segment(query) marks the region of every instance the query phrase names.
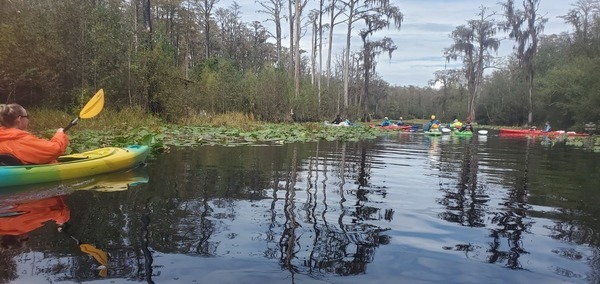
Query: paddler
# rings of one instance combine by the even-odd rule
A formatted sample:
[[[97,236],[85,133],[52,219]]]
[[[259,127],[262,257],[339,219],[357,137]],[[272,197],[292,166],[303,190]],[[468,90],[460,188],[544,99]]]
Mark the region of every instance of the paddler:
[[[27,111],[20,104],[0,104],[0,156],[11,157],[22,164],[44,164],[56,162],[59,156],[63,155],[69,143],[69,137],[64,133],[63,128],[57,129],[53,137],[49,140],[37,137],[26,130],[29,124],[29,117]],[[0,160],[0,165],[2,164],[2,160]]]

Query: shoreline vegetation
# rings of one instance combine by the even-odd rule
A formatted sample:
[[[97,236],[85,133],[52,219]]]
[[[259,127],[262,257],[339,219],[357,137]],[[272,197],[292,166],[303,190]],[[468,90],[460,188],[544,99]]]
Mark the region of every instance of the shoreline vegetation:
[[[368,127],[369,124],[378,125],[379,119],[369,123],[357,122],[357,127],[328,127],[322,122],[282,123],[271,123],[255,120],[253,116],[240,113],[181,117],[177,123],[168,123],[158,117],[148,114],[144,110],[135,108],[125,108],[119,111],[106,109],[95,118],[83,119],[68,132],[71,141],[66,153],[76,153],[104,146],[114,146],[118,147],[136,144],[149,145],[155,153],[166,151],[171,147],[187,146],[220,145],[232,146],[262,144],[270,145],[299,142],[315,142],[320,140],[335,141],[355,141],[373,139],[381,135],[388,135],[393,132]],[[45,109],[31,109],[30,114],[32,121],[30,126],[32,132],[47,138],[51,136],[57,128],[65,126],[75,117],[64,112]],[[553,143],[565,141],[567,145],[600,153],[600,137],[596,135],[591,138],[572,138],[558,137]],[[420,125],[420,129],[427,120],[406,120],[408,125]],[[478,125],[477,128],[498,129],[505,126]]]
[[[19,103],[27,109],[54,109],[67,112],[78,111],[100,87],[104,90],[113,110],[137,107],[176,125],[222,125],[214,120],[236,121],[231,115],[241,114],[241,120],[265,127],[263,122],[284,123],[331,120],[336,114],[348,116],[354,121],[361,117],[418,119],[423,120],[435,114],[446,123],[453,116],[488,125],[536,125],[540,130],[545,121],[550,121],[555,129],[583,130],[588,122],[600,125],[600,80],[600,19],[597,7],[600,0],[579,0],[563,17],[563,30],[558,34],[547,34],[542,30],[546,20],[543,14],[537,15],[536,8],[547,9],[542,0],[530,0],[522,7],[513,1],[503,0],[488,7],[472,5],[473,18],[447,30],[448,34],[438,36],[451,40],[435,57],[444,57],[449,65],[436,67],[426,84],[397,85],[384,80],[378,62],[402,52],[387,34],[386,27],[399,29],[405,17],[409,26],[415,18],[393,1],[363,1],[359,8],[356,1],[329,1],[305,10],[298,5],[294,11],[281,9],[281,1],[262,1],[263,19],[273,20],[268,26],[259,21],[246,22],[239,15],[247,8],[237,4],[212,6],[219,1],[156,1],[2,1],[0,20],[0,102]],[[87,129],[113,129],[107,126],[95,128],[97,120],[89,120]],[[300,48],[299,38],[312,42],[312,48]],[[275,22],[289,24],[289,29],[273,30]],[[511,54],[498,56],[497,49],[514,48]],[[144,114],[126,123],[130,126],[148,117]],[[333,33],[346,38],[346,46],[339,40],[333,41]],[[56,124],[40,125],[40,130],[56,128]],[[364,27],[370,27],[361,34],[355,33]],[[318,47],[321,40],[327,48]],[[224,115],[214,117],[205,113]]]

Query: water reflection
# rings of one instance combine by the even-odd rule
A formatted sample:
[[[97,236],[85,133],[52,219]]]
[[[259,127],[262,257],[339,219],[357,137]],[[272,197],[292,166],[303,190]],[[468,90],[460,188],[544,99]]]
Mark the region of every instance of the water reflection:
[[[37,200],[30,200],[9,204],[3,204],[0,214],[0,250],[2,250],[2,254],[9,257],[4,259],[6,267],[2,267],[1,271],[6,271],[2,278],[10,280],[16,278],[16,264],[14,261],[15,252],[20,252],[24,250],[25,244],[30,238],[30,233],[40,228],[50,221],[54,222],[56,227],[57,231],[61,232],[73,239],[82,252],[87,254],[94,258],[98,263],[99,277],[106,277],[108,272],[107,268],[108,260],[107,254],[103,251],[90,244],[83,243],[74,236],[68,232],[70,214],[70,210],[64,200],[65,196],[53,196]]]
[[[369,203],[370,196],[375,195],[385,199],[386,189],[373,188],[369,182],[371,162],[369,152],[374,143],[358,143],[350,147],[344,143],[327,143],[329,148],[324,156],[320,155],[321,148],[318,142],[314,148],[299,144],[283,146],[276,151],[269,152],[260,147],[250,148],[240,152],[257,152],[257,155],[231,154],[237,150],[228,151],[226,165],[212,165],[212,159],[220,159],[219,153],[227,153],[210,149],[189,153],[184,150],[174,150],[164,164],[157,164],[157,170],[175,178],[155,182],[150,190],[165,188],[161,193],[167,197],[153,201],[150,207],[155,208],[153,215],[161,216],[161,226],[150,224],[150,230],[157,230],[154,236],[173,240],[167,243],[177,246],[166,247],[162,242],[153,246],[163,251],[192,252],[186,247],[193,246],[195,254],[203,256],[220,256],[233,253],[233,247],[242,237],[232,228],[238,219],[245,219],[243,199],[248,199],[255,208],[268,207],[268,226],[252,240],[264,239],[268,247],[262,254],[268,258],[278,258],[282,268],[288,270],[292,274],[308,271],[344,275],[352,275],[364,273],[378,245],[389,243],[389,237],[383,233],[388,229],[368,223],[373,220],[392,219],[393,209],[384,210]],[[170,207],[174,211],[164,211],[158,202],[180,202]],[[334,188],[328,188],[330,177],[334,177]],[[246,220],[253,224],[261,220]],[[176,164],[167,161],[181,161]]]
[[[49,221],[53,221],[57,224],[61,225],[67,222],[70,216],[70,212],[68,208],[65,204],[62,196],[58,196],[48,198],[13,204],[3,204],[0,208],[0,247],[2,258],[0,266],[0,271],[2,271],[1,279],[11,280],[16,279],[16,264],[13,258],[24,249],[26,243],[30,238],[30,232],[42,227],[45,222]]]
[[[504,200],[501,204],[503,207],[500,212],[496,212],[490,223],[497,226],[490,229],[490,237],[492,237],[492,241],[488,250],[491,254],[488,258],[488,262],[493,263],[499,262],[504,263],[508,268],[515,269],[522,269],[523,267],[519,259],[521,255],[530,253],[525,250],[522,240],[523,234],[528,233],[533,223],[527,217],[527,213],[530,208],[527,202],[530,160],[532,139],[527,139],[527,143],[525,143],[525,154],[522,161],[516,162],[524,167],[518,171],[523,175],[516,175],[513,184]],[[501,240],[506,239],[507,248],[503,248]]]
[[[285,193],[284,204],[284,208],[285,220],[283,226],[283,232],[279,241],[281,254],[280,258],[280,262],[283,267],[293,273],[297,271],[292,261],[296,256],[296,254],[300,248],[296,248],[297,242],[296,230],[299,224],[296,220],[295,207],[296,188],[295,188],[297,176],[297,148],[293,146],[293,151],[291,163],[292,163],[291,169],[287,176],[284,189]]]
[[[452,247],[445,248],[478,255],[483,248],[487,255],[486,262],[491,263],[501,263],[512,269],[522,269],[523,267],[519,259],[521,255],[529,253],[523,248],[522,235],[530,232],[531,222],[527,217],[527,212],[530,208],[527,203],[527,193],[529,159],[531,145],[526,143],[523,159],[517,157],[513,164],[524,165],[522,169],[516,170],[523,175],[516,175],[506,195],[502,197],[502,201],[497,208],[490,208],[490,196],[486,184],[478,184],[479,164],[479,157],[478,146],[488,141],[479,139],[475,141],[467,141],[461,145],[460,156],[450,159],[445,169],[455,176],[455,183],[447,183],[441,189],[445,195],[437,201],[445,206],[446,210],[438,216],[447,221],[470,227],[488,227],[490,240],[488,248],[465,243],[456,244]],[[456,156],[457,151],[451,153]]]
[[[447,187],[440,188],[444,193],[444,197],[437,201],[446,207],[447,211],[440,214],[439,217],[447,221],[457,223],[464,226],[477,227],[485,227],[485,214],[487,211],[486,204],[489,200],[484,186],[479,186],[477,182],[478,168],[477,144],[466,140],[461,146],[462,150],[458,153],[454,152],[457,157],[453,157],[444,169],[451,172],[450,176],[455,176],[456,182],[455,188]]]
[[[108,277],[108,256],[106,252],[92,244],[78,237],[81,233],[81,229],[71,225],[72,210],[67,201],[70,196],[88,190],[95,192],[114,192],[123,191],[147,182],[148,178],[147,173],[142,169],[132,170],[60,182],[12,188],[8,190],[3,190],[0,201],[0,283],[9,282],[16,279],[22,273],[18,267],[26,263],[32,268],[41,272],[59,275],[65,274],[69,269],[64,262],[76,264],[77,269],[71,269],[82,278]],[[51,261],[45,251],[59,249],[59,261]],[[57,237],[54,243],[48,242],[48,238]],[[70,278],[61,275],[57,280]]]
[[[485,139],[444,136],[430,138],[413,134],[395,134],[372,141],[302,143],[273,146],[174,148],[149,164],[151,181],[140,190],[105,196],[82,191],[66,197],[74,217],[72,234],[106,250],[110,258],[108,277],[119,280],[159,283],[192,280],[210,283],[210,275],[227,275],[230,282],[257,283],[274,281],[281,283],[306,282],[307,278],[335,283],[388,282],[398,281],[474,283],[491,279],[513,283],[525,283],[532,280],[556,280],[571,282],[595,281],[599,265],[597,252],[600,210],[591,203],[579,202],[585,198],[600,202],[597,180],[580,178],[600,168],[595,160],[543,147],[536,142],[502,140],[492,136]],[[72,273],[66,276],[54,268],[39,273],[50,278],[77,281],[93,279],[83,261],[72,262]],[[56,259],[75,252],[46,245],[47,258]],[[67,247],[66,240],[50,234],[45,243],[55,241]],[[586,166],[571,170],[573,159]]]
[[[370,173],[369,164],[367,160],[369,148],[368,143],[361,143],[354,151],[360,151],[360,156],[351,155],[352,159],[359,159],[358,163],[348,164],[346,160],[346,144],[342,143],[342,162],[339,166],[341,179],[340,188],[340,213],[336,224],[328,224],[325,217],[326,209],[322,212],[322,225],[317,222],[317,202],[313,203],[313,208],[310,212],[310,220],[314,220],[313,226],[315,233],[311,252],[309,257],[303,261],[303,265],[307,266],[311,272],[317,271],[342,275],[353,275],[365,273],[367,265],[373,261],[375,249],[380,245],[389,243],[389,236],[382,233],[387,230],[368,224],[368,220],[380,220],[380,208],[368,206],[369,195],[373,193],[385,196],[385,190],[375,190],[370,187],[369,181]],[[348,190],[344,188],[346,168],[351,168],[351,175],[355,177],[357,188]],[[352,195],[354,201],[348,205],[344,196],[344,192]],[[392,220],[393,210],[388,209],[385,216],[388,220]],[[323,203],[326,204],[325,188],[323,188],[324,198]],[[354,175],[357,170],[358,174]]]

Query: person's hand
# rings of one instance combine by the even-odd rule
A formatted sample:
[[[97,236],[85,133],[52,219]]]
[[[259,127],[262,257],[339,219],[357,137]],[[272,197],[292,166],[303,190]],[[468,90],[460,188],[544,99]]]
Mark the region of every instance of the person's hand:
[[[59,130],[58,128],[56,132],[59,133],[64,133],[64,129],[63,128],[59,128]]]
[[[58,232],[62,232],[64,231],[66,226],[67,226],[67,223],[60,223],[62,224],[57,224],[57,230]]]

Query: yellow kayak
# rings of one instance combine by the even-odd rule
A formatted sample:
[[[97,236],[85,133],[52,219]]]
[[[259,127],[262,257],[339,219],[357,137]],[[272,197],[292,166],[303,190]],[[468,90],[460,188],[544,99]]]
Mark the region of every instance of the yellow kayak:
[[[58,157],[59,163],[38,165],[0,166],[0,187],[8,187],[49,182],[84,177],[138,167],[144,163],[149,152],[149,146],[134,145],[123,148],[111,147],[101,148],[86,152]]]

